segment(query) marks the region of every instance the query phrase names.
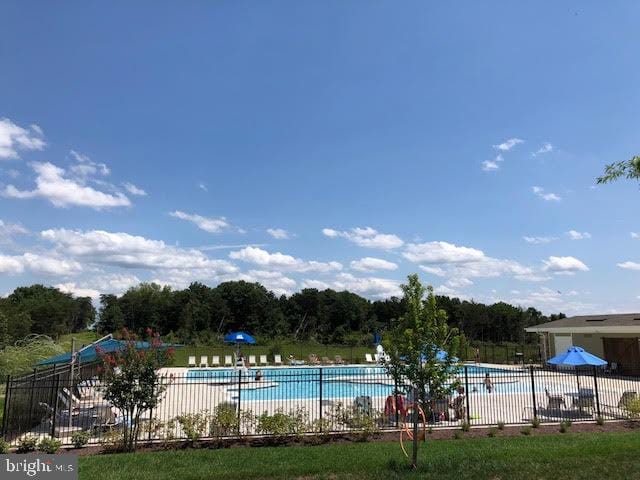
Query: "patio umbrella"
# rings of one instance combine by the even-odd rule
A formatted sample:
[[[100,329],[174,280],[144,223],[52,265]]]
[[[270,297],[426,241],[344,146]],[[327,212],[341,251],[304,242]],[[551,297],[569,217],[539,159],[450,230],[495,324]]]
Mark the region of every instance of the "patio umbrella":
[[[256,340],[249,334],[245,332],[232,332],[224,337],[224,342],[229,343],[235,343],[237,346],[237,352],[239,353],[240,344],[255,344]]]
[[[602,366],[607,365],[606,361],[586,351],[582,347],[572,346],[564,352],[549,359],[547,363],[552,365],[575,366],[584,366],[588,365],[595,366]],[[579,377],[576,373],[579,390],[580,386]]]

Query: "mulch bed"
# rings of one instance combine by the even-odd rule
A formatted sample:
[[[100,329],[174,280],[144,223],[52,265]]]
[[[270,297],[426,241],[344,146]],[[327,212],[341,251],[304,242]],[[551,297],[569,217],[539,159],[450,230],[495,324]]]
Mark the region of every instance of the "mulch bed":
[[[381,442],[398,441],[399,437],[399,431],[393,432],[383,432],[366,439],[353,434],[310,435],[298,438],[294,437],[275,438],[271,437],[248,437],[239,439],[205,440],[193,443],[182,441],[175,441],[168,444],[141,444],[136,452],[149,452],[167,450],[177,450],[189,448],[206,448],[210,449],[229,448],[239,448],[269,446],[311,445],[330,444],[341,444],[359,441],[377,441]],[[426,441],[449,440],[455,438],[476,438],[487,437],[491,431],[498,437],[506,437],[523,436],[522,430],[528,430],[530,436],[561,434],[559,424],[544,424],[535,429],[529,425],[511,426],[505,426],[502,431],[494,427],[475,427],[466,432],[462,432],[460,428],[435,429],[426,434]],[[566,429],[569,433],[622,432],[640,428],[640,422],[614,421],[599,425],[594,422],[586,422],[574,423]],[[114,453],[113,449],[107,450],[100,445],[86,447],[79,449],[70,448],[61,450],[59,454],[72,454],[81,456]],[[424,435],[420,434],[421,440]]]

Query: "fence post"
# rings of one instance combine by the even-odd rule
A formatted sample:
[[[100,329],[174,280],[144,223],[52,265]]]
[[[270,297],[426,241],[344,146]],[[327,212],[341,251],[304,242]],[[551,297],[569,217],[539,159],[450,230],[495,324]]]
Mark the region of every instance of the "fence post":
[[[466,396],[465,394],[466,406],[466,415],[467,419],[466,420],[469,425],[470,425],[470,399],[469,401],[470,393],[468,379],[468,368],[469,367],[465,366],[465,388]]]
[[[60,372],[56,376],[56,380],[54,393],[55,399],[53,403],[54,405],[52,418],[51,437],[54,438],[55,436],[55,431],[56,419],[58,412],[58,398],[60,379]],[[73,413],[69,410],[68,414],[70,417]]]
[[[30,422],[33,415],[33,410],[34,392],[36,383],[37,369],[38,368],[34,368],[33,370],[31,388],[30,392],[29,405],[29,416]]]
[[[8,407],[10,400],[11,394],[10,396],[11,388],[11,375],[7,375],[5,389],[5,400],[3,412],[2,432],[3,438],[6,434],[8,429]]]
[[[593,367],[594,382],[595,392],[596,402],[597,414],[599,418],[601,415],[598,386],[597,379],[597,369],[595,365]]]
[[[398,406],[399,404],[398,400],[399,394],[397,378],[398,377],[394,375],[394,384],[395,390],[394,388],[395,404],[395,425],[397,429],[399,425],[399,410]]]
[[[319,428],[321,434],[323,430],[323,421],[322,423],[323,415],[323,369],[319,367],[319,419],[320,417]]]
[[[241,436],[241,393],[242,375],[242,371],[241,367],[238,371],[238,409],[237,414],[238,432],[238,436]]]
[[[535,388],[534,369],[532,364],[530,367],[531,384],[532,392],[533,408],[533,412],[534,418],[537,418],[537,402],[536,397]]]

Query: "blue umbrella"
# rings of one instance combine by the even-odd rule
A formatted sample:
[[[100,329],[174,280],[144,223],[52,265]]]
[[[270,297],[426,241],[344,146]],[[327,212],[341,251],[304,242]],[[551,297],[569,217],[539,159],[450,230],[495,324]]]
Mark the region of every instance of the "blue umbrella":
[[[555,365],[580,366],[588,365],[597,366],[607,365],[606,361],[586,351],[582,347],[570,346],[566,352],[559,354],[548,360],[548,364]]]
[[[586,351],[581,347],[571,346],[563,353],[557,355],[548,360],[547,363],[552,365],[581,366],[589,365],[594,366],[602,366],[607,365],[606,361]],[[580,392],[580,381],[576,370],[576,376],[578,389]]]
[[[245,332],[234,332],[229,334],[224,337],[224,342],[228,343],[245,344],[255,344],[256,340],[252,336]]]

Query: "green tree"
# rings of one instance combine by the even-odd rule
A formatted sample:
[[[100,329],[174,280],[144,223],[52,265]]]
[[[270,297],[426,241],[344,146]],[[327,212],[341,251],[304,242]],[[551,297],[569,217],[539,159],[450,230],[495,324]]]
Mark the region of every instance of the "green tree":
[[[102,294],[100,297],[101,308],[100,306],[99,319],[96,328],[100,333],[112,333],[121,330],[124,326],[124,317],[117,297],[112,294]]]
[[[606,166],[605,169],[604,175],[597,178],[597,183],[600,184],[610,183],[621,178],[634,179],[640,180],[640,156],[635,156],[629,160],[613,163]]]
[[[10,341],[8,327],[8,320],[5,314],[0,311],[0,349],[2,349],[8,345],[9,345]]]
[[[388,373],[398,380],[407,379],[418,404],[425,412],[429,411],[431,402],[450,394],[457,385],[453,379],[458,369],[456,357],[461,343],[461,337],[456,329],[448,325],[445,311],[438,308],[432,287],[423,287],[416,273],[408,276],[408,283],[402,286],[406,310],[386,337],[384,342],[385,350],[390,357],[387,367]],[[414,435],[413,467],[417,465],[417,435]],[[414,433],[417,433],[417,420],[414,420]],[[443,359],[440,350],[447,353]]]

